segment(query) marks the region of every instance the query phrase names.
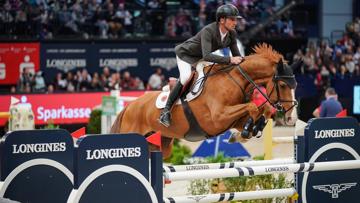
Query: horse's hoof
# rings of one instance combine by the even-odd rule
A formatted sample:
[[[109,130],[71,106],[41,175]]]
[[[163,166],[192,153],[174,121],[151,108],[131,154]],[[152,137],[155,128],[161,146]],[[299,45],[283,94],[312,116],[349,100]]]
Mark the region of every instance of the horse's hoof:
[[[261,137],[261,136],[262,135],[258,136],[259,132],[258,126],[255,125],[252,132],[254,134],[252,135],[258,138]]]
[[[246,139],[250,139],[251,137],[250,131],[246,130],[243,130],[241,133],[241,137]]]
[[[228,143],[232,143],[231,144],[236,142],[236,136],[234,135],[230,135],[229,140],[228,138]]]
[[[263,133],[262,132],[258,132],[255,136],[257,138],[261,138]]]
[[[261,116],[256,122],[254,126],[253,127],[253,136],[258,137],[256,138],[260,138],[262,136],[262,132],[265,127],[267,123],[265,117],[263,116]]]
[[[253,120],[254,121],[251,117],[249,117],[244,126],[244,130],[247,131],[249,131],[251,128],[253,124]]]

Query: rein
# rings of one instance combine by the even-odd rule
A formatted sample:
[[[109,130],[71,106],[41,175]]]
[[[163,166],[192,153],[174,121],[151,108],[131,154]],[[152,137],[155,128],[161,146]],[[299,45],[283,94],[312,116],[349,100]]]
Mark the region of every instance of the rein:
[[[233,65],[228,65],[221,69],[215,72],[210,73],[213,68],[215,64],[214,62],[209,69],[202,78],[197,79],[189,91],[193,94],[197,94],[203,87],[207,79],[207,78],[220,73],[222,72],[226,72],[232,69],[233,69]],[[200,85],[197,92],[193,91],[193,90],[198,83],[200,83]]]
[[[284,112],[285,113],[289,111],[297,105],[297,101],[293,101],[281,100],[280,96],[280,92],[278,82],[280,80],[294,79],[294,76],[283,76],[275,75],[273,76],[273,80],[274,84],[272,89],[269,94],[269,96],[263,92],[260,88],[249,75],[245,72],[243,68],[241,68],[240,64],[236,66],[237,70],[239,70],[240,74],[253,86],[252,91],[256,88],[259,92],[266,100],[261,106],[263,106],[267,101],[274,108],[278,111]],[[235,66],[231,64],[224,67],[214,72],[211,72],[215,64],[214,62],[209,69],[202,78],[197,79],[193,85],[192,84],[192,89],[190,89],[191,93],[195,94],[199,92],[194,92],[193,90],[197,83],[201,83],[199,88],[198,91],[203,88],[204,85],[208,77],[210,77],[223,72],[227,73],[227,74],[236,84],[241,90],[243,94],[245,97],[245,101],[249,101],[249,97],[248,95],[244,89],[235,78],[232,77],[228,71],[232,70]],[[277,97],[278,98],[276,102],[272,102],[269,97],[271,96],[275,89],[276,89]],[[293,102],[294,104],[288,109],[284,109],[283,105],[282,107],[282,102]]]

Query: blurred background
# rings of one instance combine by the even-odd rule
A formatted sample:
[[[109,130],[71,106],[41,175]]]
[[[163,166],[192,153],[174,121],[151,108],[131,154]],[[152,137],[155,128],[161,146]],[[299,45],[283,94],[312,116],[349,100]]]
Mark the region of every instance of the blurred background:
[[[342,104],[349,115],[360,119],[360,0],[234,0],[230,1],[214,0],[105,0],[5,0],[0,2],[0,112],[8,112],[11,96],[31,104],[36,126],[46,125],[50,122],[71,130],[88,123],[92,109],[101,104],[103,96],[109,95],[111,90],[119,90],[121,95],[127,97],[136,97],[142,95],[145,91],[158,90],[168,81],[169,77],[178,77],[174,47],[195,34],[204,26],[214,21],[217,7],[225,3],[232,3],[237,7],[244,18],[238,24],[239,45],[245,55],[250,54],[254,45],[263,42],[269,43],[285,57],[289,63],[301,58],[304,62],[303,66],[295,71],[298,84],[296,91],[296,97],[299,102],[298,111],[299,118],[305,121],[313,117],[312,113],[324,98],[324,90],[328,87],[334,87]],[[0,118],[0,129],[6,131],[7,118]],[[226,55],[228,51],[220,50]]]

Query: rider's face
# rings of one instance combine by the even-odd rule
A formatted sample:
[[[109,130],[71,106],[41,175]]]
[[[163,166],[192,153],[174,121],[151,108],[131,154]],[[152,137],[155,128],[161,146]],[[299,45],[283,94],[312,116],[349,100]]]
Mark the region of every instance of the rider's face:
[[[237,23],[237,18],[233,17],[227,17],[229,18],[225,18],[224,25],[224,27],[228,30],[235,30]]]

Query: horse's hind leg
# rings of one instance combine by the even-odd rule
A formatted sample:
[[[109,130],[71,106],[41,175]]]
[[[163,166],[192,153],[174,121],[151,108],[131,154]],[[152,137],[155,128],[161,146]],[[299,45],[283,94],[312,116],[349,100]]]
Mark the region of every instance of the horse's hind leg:
[[[163,137],[163,135],[161,139],[162,143],[162,147],[163,159],[169,158],[171,156],[173,145],[174,138]]]
[[[171,155],[172,150],[173,146],[173,142],[174,138],[170,138],[162,136],[161,137],[161,150],[163,155],[163,159],[169,158]],[[148,142],[149,150],[150,151],[159,151],[160,149],[160,147],[156,145],[149,143]],[[151,131],[146,134],[145,133],[145,137],[148,137],[156,132],[152,131]]]

